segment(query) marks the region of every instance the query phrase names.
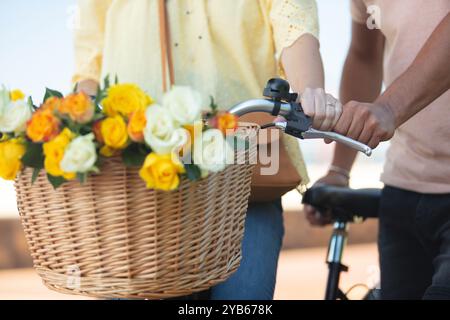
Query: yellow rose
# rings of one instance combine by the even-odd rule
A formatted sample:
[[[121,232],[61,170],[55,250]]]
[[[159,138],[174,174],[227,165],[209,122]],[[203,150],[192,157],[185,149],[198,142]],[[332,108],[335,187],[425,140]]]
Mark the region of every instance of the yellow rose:
[[[90,97],[81,91],[80,93],[70,95],[63,99],[58,111],[62,114],[68,115],[72,121],[79,123],[84,124],[92,120],[95,111],[94,104]]]
[[[55,177],[63,177],[67,180],[71,180],[76,177],[76,173],[71,173],[65,172],[61,169],[60,165],[62,160],[64,156],[65,150],[75,136],[69,129],[65,128],[56,138],[51,141],[44,144],[43,147],[44,156],[45,156],[44,166],[47,173]]]
[[[22,167],[21,159],[25,153],[26,149],[24,145],[16,139],[0,142],[0,177],[6,180],[14,180]]]
[[[16,89],[17,90],[12,90],[10,93],[10,97],[11,101],[15,101],[22,100],[25,98],[25,94],[20,90]]]
[[[111,148],[118,150],[125,149],[128,143],[128,137],[127,126],[124,120],[121,116],[117,115],[117,116],[107,118],[101,122],[101,136],[103,137],[105,145]]]
[[[187,144],[182,147],[180,152],[180,156],[184,156],[185,153],[189,152],[192,148],[196,137],[201,135],[203,131],[204,124],[202,120],[198,120],[200,121],[196,121],[193,125],[186,125],[185,124],[184,129],[186,129],[189,134],[189,138]]]
[[[108,116],[114,116],[118,114],[122,115],[126,117],[130,116],[134,112],[140,110],[144,110],[150,105],[154,103],[151,97],[149,96],[141,89],[137,85],[131,84],[120,84],[109,87],[107,94],[107,97],[101,101],[104,111]]]
[[[185,125],[184,127],[189,133],[189,134],[191,142],[192,144],[195,139],[195,137],[199,136],[202,133],[204,125],[203,121],[199,120],[200,121],[196,121],[193,125]]]
[[[106,146],[101,147],[99,152],[102,156],[107,157],[107,158],[116,156],[120,154],[119,150],[117,150],[105,145]]]
[[[182,164],[178,161],[171,155],[159,155],[152,152],[146,159],[143,166],[140,171],[140,176],[146,183],[148,188],[166,191],[171,191],[178,188],[180,181],[179,175],[185,172]]]

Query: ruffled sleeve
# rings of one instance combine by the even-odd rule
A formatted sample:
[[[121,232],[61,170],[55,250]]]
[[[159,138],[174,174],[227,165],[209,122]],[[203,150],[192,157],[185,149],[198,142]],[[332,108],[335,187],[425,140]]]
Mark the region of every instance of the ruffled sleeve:
[[[106,24],[106,17],[108,9],[111,4],[112,0],[78,0],[78,23],[75,30],[74,44],[75,54],[75,73],[72,81],[76,82],[87,79],[99,80],[101,73],[103,48],[104,44],[104,35]]]
[[[283,49],[284,49],[289,47],[304,34],[310,34],[319,39],[319,29],[317,5],[315,0],[270,0],[271,4],[270,9],[270,18],[273,30],[273,36],[275,44],[276,54],[277,61],[281,56]]]

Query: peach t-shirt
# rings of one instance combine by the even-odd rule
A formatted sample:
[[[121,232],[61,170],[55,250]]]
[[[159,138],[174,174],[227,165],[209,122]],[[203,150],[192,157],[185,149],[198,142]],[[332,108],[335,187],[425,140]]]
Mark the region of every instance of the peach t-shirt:
[[[381,180],[387,185],[421,193],[450,193],[450,90],[449,90],[399,128],[391,142]],[[387,87],[407,70],[429,37],[437,26],[450,11],[450,0],[352,0],[352,17],[355,22],[366,24],[369,17],[368,10],[376,13],[371,17],[379,17],[379,26],[386,39],[386,44],[384,58],[384,80]]]

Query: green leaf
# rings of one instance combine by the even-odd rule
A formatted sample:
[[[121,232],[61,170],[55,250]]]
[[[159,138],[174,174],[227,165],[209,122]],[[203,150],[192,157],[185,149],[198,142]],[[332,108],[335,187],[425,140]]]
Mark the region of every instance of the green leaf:
[[[92,122],[97,122],[97,121],[105,119],[105,115],[101,113],[98,113],[94,114],[94,116],[92,120]]]
[[[103,91],[99,89],[99,91],[98,91],[94,102],[96,106],[96,112],[98,112],[100,108],[99,107],[100,102],[103,100]]]
[[[122,153],[122,160],[126,167],[140,167],[143,165],[146,158],[149,153],[149,151],[144,148],[139,144],[133,143],[128,146]]]
[[[26,148],[26,152],[22,158],[21,160],[24,165],[24,166],[29,167],[36,169],[41,169],[45,166],[44,165],[43,144],[31,143],[33,142],[27,142]]]
[[[119,84],[119,81],[117,73],[115,76],[115,82],[114,80],[115,85]]]
[[[48,181],[51,183],[55,190],[60,187],[60,186],[66,182],[68,181],[63,178],[64,177],[55,177],[49,174],[47,174]]]
[[[31,181],[32,185],[34,184],[39,176],[41,169],[35,168],[34,168],[32,176],[32,180]]]
[[[46,89],[46,90],[44,98],[44,102],[48,99],[52,97],[54,97],[63,98],[63,94],[58,91],[47,88]]]
[[[101,112],[100,104],[105,97],[106,99],[108,89],[107,88],[103,89],[99,88],[101,87],[99,85],[96,97],[94,102],[97,107],[97,111],[100,110]]]
[[[107,91],[106,90],[110,87],[110,77],[108,74],[104,79],[104,86],[103,90]]]
[[[78,89],[78,87],[79,83],[77,81],[75,85],[74,86],[74,87],[72,91],[73,93],[77,93]]]
[[[28,99],[28,104],[30,107],[32,111],[33,111],[37,110],[37,106],[35,106],[33,100],[31,96],[29,96]]]
[[[184,165],[186,172],[187,178],[192,181],[197,181],[201,179],[201,171],[199,167],[197,165],[193,164],[186,164]]]
[[[217,114],[218,110],[218,105],[216,104],[213,96],[210,96],[211,102],[210,101],[210,106],[212,113],[213,117],[214,116]]]
[[[88,124],[81,124],[83,125],[79,126],[79,131],[78,129],[79,134],[85,136],[83,135],[87,135],[91,133],[92,131],[92,126]]]
[[[77,177],[78,181],[82,184],[86,183],[88,175],[87,173],[77,173]]]

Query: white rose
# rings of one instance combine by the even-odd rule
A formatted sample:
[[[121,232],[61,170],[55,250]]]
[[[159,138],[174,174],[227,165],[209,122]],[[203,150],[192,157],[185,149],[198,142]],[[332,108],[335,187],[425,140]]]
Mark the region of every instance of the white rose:
[[[216,129],[211,129],[202,133],[202,135],[197,137],[194,143],[194,153],[193,157],[194,163],[200,167],[203,171],[218,172],[224,170],[227,164],[232,164],[234,159],[234,154],[232,149],[224,137],[221,131]]]
[[[167,108],[175,121],[181,126],[186,125],[192,124],[201,118],[202,102],[202,98],[199,92],[193,90],[189,87],[185,86],[174,86],[169,92],[164,95],[163,100],[163,107]]]
[[[159,105],[153,105],[147,109],[146,114],[147,124],[144,130],[144,137],[146,142],[156,154],[169,154],[173,152],[178,148],[183,146],[188,142],[189,134],[184,128],[178,128],[173,118],[169,112]]]
[[[19,101],[10,102],[3,110],[3,114],[0,118],[0,131],[5,133],[9,133],[13,132],[18,133],[25,131],[27,121],[31,118],[32,114],[31,108],[27,102],[23,100],[17,100]]]
[[[95,164],[97,160],[97,155],[96,148],[94,142],[94,134],[91,133],[85,136],[80,136],[76,138],[68,145],[66,149],[62,160],[60,164],[61,169],[65,172],[70,172],[85,173],[95,170]]]
[[[7,91],[5,87],[2,87],[0,90],[0,117],[4,114],[5,110],[10,103],[10,94],[8,90]]]

